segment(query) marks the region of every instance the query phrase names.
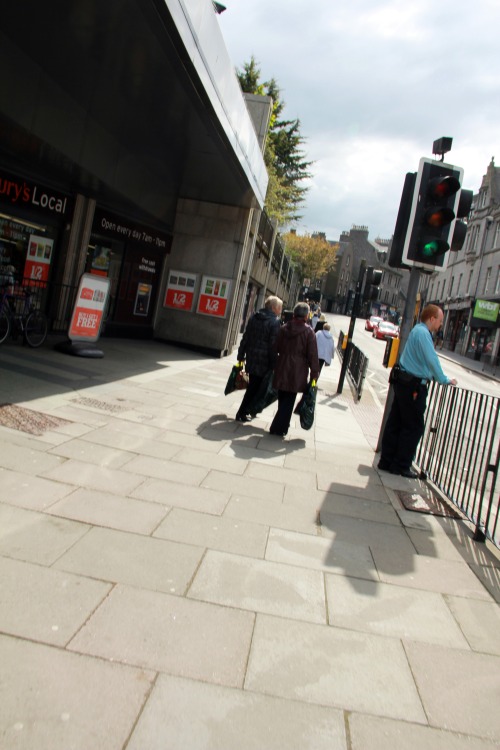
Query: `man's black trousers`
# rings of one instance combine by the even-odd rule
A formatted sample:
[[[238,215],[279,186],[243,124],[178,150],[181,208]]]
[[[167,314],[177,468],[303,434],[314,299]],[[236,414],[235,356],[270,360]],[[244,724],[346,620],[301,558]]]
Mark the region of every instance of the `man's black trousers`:
[[[394,391],[394,398],[387,422],[383,433],[381,462],[389,469],[396,471],[410,469],[415,456],[418,444],[424,432],[424,419],[427,395],[427,385],[416,385],[396,383],[393,385]]]

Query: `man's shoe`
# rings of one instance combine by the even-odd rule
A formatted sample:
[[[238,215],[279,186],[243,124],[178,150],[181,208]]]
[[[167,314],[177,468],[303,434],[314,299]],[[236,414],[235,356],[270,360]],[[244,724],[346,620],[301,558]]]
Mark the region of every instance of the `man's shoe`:
[[[382,459],[380,459],[377,465],[377,469],[384,471],[390,471],[390,463]]]
[[[246,423],[252,420],[250,418],[246,415],[239,415],[237,414],[235,418],[237,422]]]
[[[406,478],[413,479],[418,479],[420,475],[412,470],[410,469],[403,469],[400,471],[400,475]]]
[[[391,474],[395,475],[399,475],[406,478],[413,479],[417,479],[421,476],[409,468],[394,468],[390,470]]]

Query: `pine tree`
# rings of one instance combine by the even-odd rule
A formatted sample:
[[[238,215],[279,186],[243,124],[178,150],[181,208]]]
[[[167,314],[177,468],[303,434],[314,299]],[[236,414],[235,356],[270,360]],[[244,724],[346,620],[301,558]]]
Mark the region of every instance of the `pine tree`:
[[[242,90],[247,93],[271,96],[273,103],[269,129],[264,155],[265,161],[269,176],[269,182],[266,197],[266,212],[282,226],[287,225],[301,218],[299,211],[304,202],[308,188],[300,183],[312,176],[309,171],[312,162],[307,160],[302,147],[305,141],[300,131],[300,119],[290,120],[280,119],[286,103],[281,100],[281,93],[275,78],[260,83],[261,71],[253,55],[249,62],[244,64],[242,71],[236,71]]]

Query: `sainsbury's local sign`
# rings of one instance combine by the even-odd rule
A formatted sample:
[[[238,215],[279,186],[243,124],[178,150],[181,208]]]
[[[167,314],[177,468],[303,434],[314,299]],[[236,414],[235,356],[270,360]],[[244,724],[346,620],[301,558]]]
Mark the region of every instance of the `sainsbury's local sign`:
[[[40,184],[11,175],[0,169],[0,201],[5,204],[6,203],[10,206],[29,208],[49,214],[64,216],[69,212],[71,198],[65,195]]]

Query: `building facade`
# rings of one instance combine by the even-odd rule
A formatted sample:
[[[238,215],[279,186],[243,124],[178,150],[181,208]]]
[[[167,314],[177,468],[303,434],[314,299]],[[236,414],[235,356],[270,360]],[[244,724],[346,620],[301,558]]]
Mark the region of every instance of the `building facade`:
[[[398,270],[390,268],[387,264],[387,256],[389,241],[378,239],[370,242],[368,227],[354,225],[349,232],[344,232],[340,235],[336,266],[328,276],[325,284],[324,295],[327,310],[343,314],[351,313],[362,260],[366,265],[383,271],[378,300],[365,304],[361,312],[364,316],[379,315],[389,320],[398,320],[404,306],[404,273]]]

